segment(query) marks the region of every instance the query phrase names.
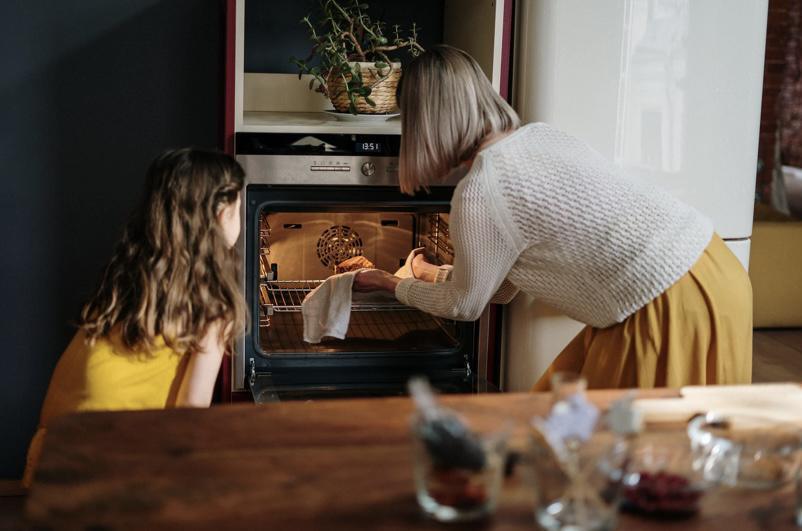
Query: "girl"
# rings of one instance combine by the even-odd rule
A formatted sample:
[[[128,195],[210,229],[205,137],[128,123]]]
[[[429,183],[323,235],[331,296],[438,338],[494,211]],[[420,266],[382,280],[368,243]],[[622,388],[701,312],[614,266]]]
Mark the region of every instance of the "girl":
[[[214,384],[227,343],[245,327],[245,306],[237,281],[238,257],[232,249],[240,233],[240,195],[245,177],[237,161],[221,153],[192,149],[181,149],[163,153],[149,166],[144,200],[131,219],[103,275],[97,291],[82,310],[78,331],[57,363],[42,409],[39,428],[31,443],[23,484],[30,485],[48,423],[57,417],[74,411],[151,409],[180,406],[207,407],[211,401]]]
[[[451,205],[450,227],[455,258],[451,274],[441,282],[444,272],[417,256],[412,265],[415,278],[401,279],[374,269],[359,273],[354,280],[357,291],[384,290],[394,293],[399,301],[443,318],[476,320],[489,302],[508,303],[520,289],[588,326],[568,345],[534,387],[546,391],[551,373],[559,370],[583,374],[590,387],[641,387],[747,383],[751,381],[751,287],[745,270],[713,230],[709,220],[668,194],[621,178],[616,169],[584,143],[540,122],[519,127],[518,116],[494,91],[474,59],[458,49],[440,45],[423,54],[406,68],[398,93],[402,117],[400,180],[402,192],[413,193],[439,180],[458,167],[468,170],[455,189]]]

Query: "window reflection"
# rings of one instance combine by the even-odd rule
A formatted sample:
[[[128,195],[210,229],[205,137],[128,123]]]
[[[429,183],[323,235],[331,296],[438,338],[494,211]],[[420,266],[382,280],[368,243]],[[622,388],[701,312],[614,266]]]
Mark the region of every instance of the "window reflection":
[[[624,35],[622,46],[615,149],[615,160],[618,165],[665,172],[679,172],[682,159],[682,137],[685,101],[683,87],[687,70],[688,49],[687,44],[689,12],[689,0],[629,0],[624,11]]]

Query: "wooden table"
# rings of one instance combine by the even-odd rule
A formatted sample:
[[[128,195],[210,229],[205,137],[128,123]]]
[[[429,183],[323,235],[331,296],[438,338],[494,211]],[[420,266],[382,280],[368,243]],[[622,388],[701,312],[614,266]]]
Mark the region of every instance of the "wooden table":
[[[61,528],[136,529],[175,528],[302,530],[368,530],[444,529],[443,525],[423,518],[414,498],[408,425],[411,408],[409,399],[389,399],[292,402],[261,406],[239,405],[216,407],[206,410],[177,410],[113,413],[87,413],[66,417],[54,423],[49,432],[36,482],[28,499],[27,514],[34,524]],[[789,487],[777,492],[707,493],[702,513],[688,520],[657,522],[628,515],[621,516],[618,529],[748,530],[796,529],[793,525],[793,489]],[[445,397],[444,402],[471,415],[481,423],[496,423],[506,417],[524,424],[532,415],[546,413],[549,396],[525,393]],[[520,471],[505,484],[496,516],[486,522],[457,526],[461,529],[514,530],[535,528],[530,490],[520,478]],[[588,393],[592,401],[603,408],[621,393],[604,391]],[[643,392],[646,396],[678,396],[673,390]]]

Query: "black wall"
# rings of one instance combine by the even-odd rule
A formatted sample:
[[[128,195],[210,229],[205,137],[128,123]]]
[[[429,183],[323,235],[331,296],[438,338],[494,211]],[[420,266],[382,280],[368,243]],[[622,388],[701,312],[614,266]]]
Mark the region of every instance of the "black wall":
[[[129,213],[137,199],[148,162],[165,148],[189,145],[217,147],[222,136],[223,28],[223,3],[219,0],[3,0],[0,5],[0,222],[2,249],[0,256],[0,362],[0,478],[20,478],[28,441],[34,430],[52,368],[75,330],[68,324],[77,315],[82,301],[92,290]]]
[[[276,9],[276,0],[249,0],[246,6],[244,67],[246,72],[285,73],[297,73],[298,69],[290,60],[291,55],[305,60],[311,49],[307,27],[299,22],[305,16],[310,15],[313,21],[318,21],[320,12],[320,0],[294,0],[281,4],[281,9]],[[424,48],[441,43],[443,35],[443,0],[368,0],[369,8],[367,12],[373,19],[385,22],[390,32],[393,24],[399,24],[403,36],[416,23],[418,30],[418,40]],[[405,50],[390,57],[404,63],[411,58]],[[343,0],[341,4],[351,4],[350,0]]]

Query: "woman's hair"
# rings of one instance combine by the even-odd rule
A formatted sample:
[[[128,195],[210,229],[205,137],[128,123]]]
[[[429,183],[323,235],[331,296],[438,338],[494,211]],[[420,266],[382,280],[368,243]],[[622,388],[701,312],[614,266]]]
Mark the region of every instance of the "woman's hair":
[[[105,270],[96,293],[83,308],[79,324],[90,343],[110,333],[118,325],[123,344],[133,352],[153,351],[154,339],[161,334],[168,346],[179,352],[196,351],[210,324],[217,321],[221,323],[221,341],[226,341],[243,330],[246,322],[245,304],[238,283],[239,259],[236,250],[229,248],[217,216],[225,206],[235,203],[243,187],[244,171],[232,157],[219,152],[188,148],[167,151],[154,160],[147,172],[145,193],[142,204],[134,212]]]
[[[512,130],[519,126],[519,118],[513,109],[496,92],[475,60],[464,51],[447,45],[438,45],[427,50],[405,67],[397,92],[402,115],[402,131],[400,153],[400,185],[403,192],[411,194],[446,177],[453,169],[474,156],[483,139],[490,134]]]

